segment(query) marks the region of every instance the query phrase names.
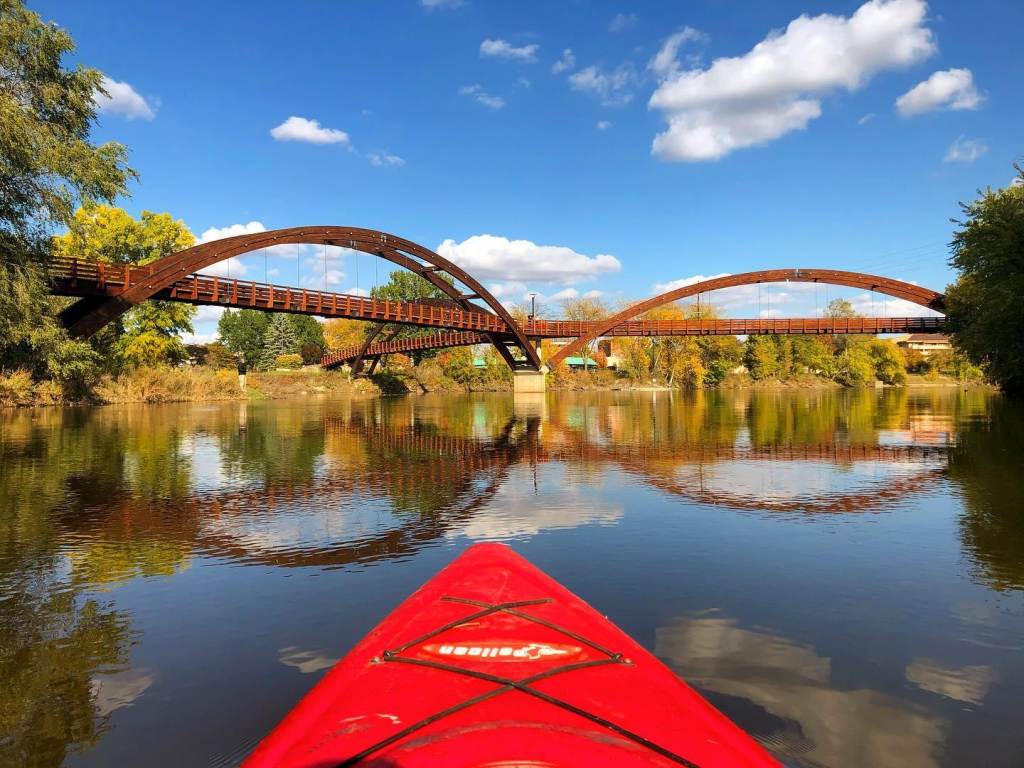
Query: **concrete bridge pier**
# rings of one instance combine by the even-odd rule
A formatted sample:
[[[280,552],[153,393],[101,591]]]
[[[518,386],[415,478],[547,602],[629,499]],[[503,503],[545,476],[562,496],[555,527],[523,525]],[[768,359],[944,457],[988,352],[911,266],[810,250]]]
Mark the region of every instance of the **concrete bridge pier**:
[[[514,372],[513,391],[514,395],[543,394],[546,390],[546,376],[545,371],[520,370]]]

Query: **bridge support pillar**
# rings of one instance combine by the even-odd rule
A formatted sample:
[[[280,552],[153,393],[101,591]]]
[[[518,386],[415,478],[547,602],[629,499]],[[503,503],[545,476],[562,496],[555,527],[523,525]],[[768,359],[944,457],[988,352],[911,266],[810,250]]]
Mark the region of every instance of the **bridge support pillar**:
[[[513,391],[514,395],[518,395],[544,393],[546,390],[546,377],[544,372],[538,371],[514,371]]]

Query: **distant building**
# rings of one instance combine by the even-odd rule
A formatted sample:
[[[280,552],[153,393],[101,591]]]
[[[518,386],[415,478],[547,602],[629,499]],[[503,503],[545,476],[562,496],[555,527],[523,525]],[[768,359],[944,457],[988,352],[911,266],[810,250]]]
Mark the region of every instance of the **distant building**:
[[[927,357],[933,353],[952,349],[951,343],[948,337],[942,334],[910,334],[904,338],[897,340],[897,345],[901,347],[911,349],[920,352],[922,356]]]

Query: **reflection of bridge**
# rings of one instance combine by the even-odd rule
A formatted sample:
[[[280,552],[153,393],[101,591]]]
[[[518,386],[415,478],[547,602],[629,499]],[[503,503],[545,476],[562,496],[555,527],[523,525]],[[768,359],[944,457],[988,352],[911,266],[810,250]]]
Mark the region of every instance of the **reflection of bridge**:
[[[509,470],[517,465],[535,466],[550,462],[615,466],[664,493],[693,502],[757,512],[817,514],[880,511],[910,496],[931,490],[949,455],[946,447],[909,445],[883,446],[872,443],[834,443],[743,445],[601,443],[593,441],[579,430],[534,418],[509,420],[499,434],[487,440],[407,427],[399,428],[330,416],[324,423],[328,434],[354,438],[353,448],[368,451],[367,461],[394,468],[385,472],[331,471],[313,482],[264,485],[193,499],[208,522],[198,542],[205,553],[247,562],[264,562],[282,566],[341,566],[400,557],[469,523],[495,496],[508,479]],[[446,501],[428,512],[407,511],[396,516],[397,526],[368,532],[343,544],[331,540],[318,545],[271,547],[245,539],[245,521],[265,508],[280,508],[314,500],[317,508],[350,509],[353,495],[380,496],[402,499],[428,490]],[[863,462],[907,465],[907,471],[866,483],[863,487],[779,499],[710,490],[679,476],[679,470],[701,471],[732,462],[810,462],[846,466]]]
[[[51,266],[52,292],[81,298],[62,312],[61,320],[76,335],[86,338],[139,302],[152,298],[192,303],[356,319],[379,324],[362,345],[325,358],[328,366],[352,361],[358,369],[363,359],[399,351],[405,352],[490,342],[512,368],[536,371],[542,368],[536,345],[540,338],[572,339],[548,361],[555,366],[601,336],[645,336],[926,332],[942,329],[943,317],[747,319],[698,319],[671,321],[636,319],[645,312],[679,300],[727,288],[783,282],[824,283],[881,293],[942,312],[945,297],[934,291],[895,279],[838,270],[808,269],[778,269],[744,273],[705,280],[636,303],[604,319],[587,322],[560,320],[516,321],[492,294],[463,269],[432,251],[407,240],[378,231],[341,227],[306,227],[242,235],[195,246],[140,267],[57,258]],[[223,260],[286,244],[320,244],[366,252],[414,272],[447,297],[442,300],[395,301],[207,276],[197,272]],[[446,332],[415,339],[377,338],[387,324],[442,329]]]

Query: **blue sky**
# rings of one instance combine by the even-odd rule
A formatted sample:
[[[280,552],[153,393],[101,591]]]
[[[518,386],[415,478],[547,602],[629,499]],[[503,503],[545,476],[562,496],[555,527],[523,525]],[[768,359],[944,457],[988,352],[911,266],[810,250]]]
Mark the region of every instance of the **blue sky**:
[[[573,0],[428,0],[147,4],[109,1],[103,3],[33,2],[29,7],[70,30],[79,46],[75,59],[104,71],[111,82],[95,138],[126,142],[141,178],[124,207],[168,212],[183,219],[198,237],[308,224],[354,225],[393,232],[439,250],[466,266],[510,304],[536,290],[556,309],[557,296],[597,292],[614,304],[693,277],[776,267],[831,267],[873,272],[940,288],[950,279],[945,250],[958,204],[981,187],[1007,185],[1024,150],[1024,62],[1017,45],[1024,12],[1020,2],[859,2],[638,3]],[[330,250],[326,278],[321,250],[270,254],[265,267],[274,281],[351,291],[357,289],[355,257]],[[732,316],[813,314],[821,294],[780,285],[769,308],[751,290],[713,297]],[[358,263],[360,292],[388,272],[364,254]],[[232,265],[233,274],[263,280],[264,258],[257,254]],[[207,339],[213,331],[214,310],[201,314],[196,334]],[[869,296],[836,288],[830,296],[847,295],[868,310]],[[876,311],[906,309],[876,301]]]

